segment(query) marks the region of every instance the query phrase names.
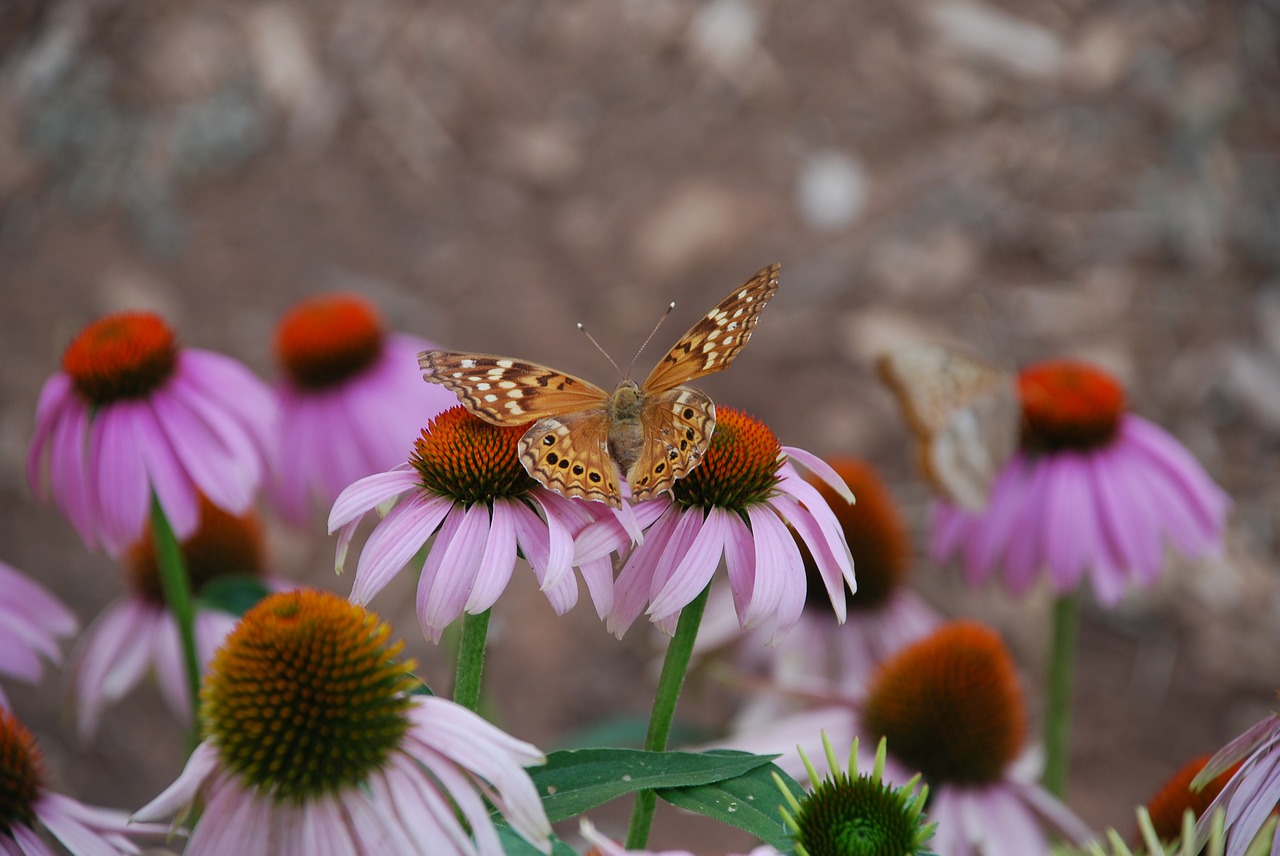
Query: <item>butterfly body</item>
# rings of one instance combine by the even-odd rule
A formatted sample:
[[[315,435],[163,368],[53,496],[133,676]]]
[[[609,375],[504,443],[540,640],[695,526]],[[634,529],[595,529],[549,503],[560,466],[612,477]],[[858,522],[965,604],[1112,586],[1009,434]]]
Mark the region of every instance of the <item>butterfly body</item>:
[[[496,425],[532,424],[519,441],[519,457],[526,470],[544,486],[563,495],[602,502],[617,508],[621,502],[620,478],[625,474],[633,500],[651,499],[666,490],[700,463],[715,427],[715,405],[708,396],[684,383],[727,367],[747,341],[765,305],[778,288],[778,265],[771,265],[722,300],[663,357],[642,385],[624,378],[611,393],[584,380],[538,364],[512,358],[447,351],[425,351],[418,357],[425,379],[454,391],[468,411]]]

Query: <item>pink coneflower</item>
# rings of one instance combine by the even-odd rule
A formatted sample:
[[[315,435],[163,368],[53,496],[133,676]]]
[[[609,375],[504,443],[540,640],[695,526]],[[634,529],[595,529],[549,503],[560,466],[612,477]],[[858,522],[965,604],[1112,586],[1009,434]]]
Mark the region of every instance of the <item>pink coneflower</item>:
[[[1011,591],[1025,592],[1043,567],[1055,593],[1071,592],[1087,574],[1099,601],[1110,605],[1121,598],[1131,580],[1141,586],[1154,582],[1163,567],[1163,541],[1168,540],[1183,553],[1194,558],[1219,551],[1229,500],[1178,442],[1153,423],[1124,411],[1124,391],[1116,381],[1094,367],[1070,361],[1051,361],[1029,368],[1019,377],[1023,424],[1021,448],[997,476],[985,511],[974,513],[941,502],[936,507],[930,550],[938,561],[959,554],[969,582],[982,583],[999,567]]]
[[[133,835],[164,835],[168,828],[162,825],[130,823],[127,813],[87,805],[51,790],[47,786],[42,756],[32,735],[11,712],[0,707],[0,852],[8,856],[52,856],[66,851],[76,856],[99,856],[118,853],[135,854],[142,852],[129,838]],[[47,840],[50,835],[63,846],[54,848]]]
[[[1192,783],[1210,760],[1210,755],[1204,754],[1189,761],[1164,783],[1161,787],[1145,804],[1153,830],[1161,841],[1173,841],[1181,835],[1184,813],[1189,809],[1197,819],[1204,816],[1208,807],[1218,795],[1239,767],[1239,762],[1233,764],[1210,781],[1202,788],[1192,788]]]
[[[302,524],[313,501],[328,508],[344,488],[363,477],[386,470],[402,461],[428,420],[457,403],[454,395],[442,387],[423,384],[417,366],[417,353],[436,346],[428,341],[408,335],[386,332],[373,306],[355,295],[335,294],[311,298],[298,304],[282,319],[276,331],[275,350],[284,375],[276,387],[281,409],[279,428],[280,446],[270,484],[270,495],[279,513],[291,523]]]
[[[149,674],[153,674],[166,701],[183,722],[191,721],[190,685],[184,669],[177,625],[162,592],[152,539],[146,534],[125,556],[130,593],[109,605],[83,635],[72,658],[72,689],[78,701],[78,727],[86,737],[95,733],[103,710],[135,688]],[[200,527],[180,543],[192,590],[198,595],[206,583],[232,575],[262,578],[264,562],[261,526],[253,514],[233,516],[201,498]],[[237,621],[232,614],[197,603],[195,623],[196,654],[203,667]]]
[[[1196,828],[1198,844],[1207,839],[1213,814],[1219,809],[1225,809],[1226,856],[1243,856],[1271,814],[1280,808],[1280,715],[1271,715],[1261,720],[1218,751],[1206,764],[1191,784],[1192,789],[1211,786],[1234,765],[1239,766],[1199,817]],[[1280,855],[1280,835],[1276,835],[1270,850],[1271,856]]]
[[[532,781],[522,767],[546,761],[536,748],[507,735],[450,701],[411,693],[414,663],[397,659],[404,644],[390,641],[390,628],[375,615],[328,592],[298,591],[268,596],[247,612],[215,657],[202,690],[201,717],[204,737],[176,782],[134,816],[146,820],[180,815],[197,800],[204,807],[191,833],[185,855],[306,856],[317,853],[472,854],[495,855],[503,853],[490,812],[490,802],[521,836],[546,853],[551,829]]]
[[[7,564],[0,562],[0,674],[30,683],[37,683],[43,675],[42,657],[56,663],[62,661],[58,638],[73,636],[78,628],[78,622],[72,613],[48,591]],[[0,686],[0,707],[8,707],[8,699]]]
[[[464,612],[477,615],[492,607],[513,573],[518,548],[533,569],[543,591],[558,614],[574,606],[579,592],[571,569],[574,533],[601,514],[612,514],[601,504],[570,500],[539,486],[518,460],[517,445],[524,427],[498,427],[471,415],[459,405],[437,416],[416,442],[410,462],[351,484],[337,499],[329,517],[329,532],[340,531],[336,565],[341,571],[354,530],[367,512],[397,501],[396,506],[377,524],[361,551],[350,600],[365,604],[435,535],[435,540],[422,568],[417,595],[417,616],[426,636],[436,642],[444,629]],[[612,580],[608,561],[583,564],[584,578],[599,612],[607,607]]]
[[[930,788],[929,815],[938,825],[932,848],[941,856],[979,856],[1048,854],[1047,829],[1078,845],[1093,837],[1088,829],[1074,814],[1031,780],[1024,764],[1018,764],[1026,733],[1026,712],[1014,665],[998,634],[978,623],[961,621],[949,624],[907,647],[884,664],[873,680],[860,707],[858,730],[865,737],[886,737],[889,755],[885,773],[891,781],[904,782],[911,773],[919,771]]]
[[[840,525],[824,497],[798,474],[791,461],[799,462],[826,481],[847,503],[853,499],[838,476],[823,460],[798,448],[782,447],[766,425],[732,408],[718,407],[716,427],[702,464],[675,484],[671,494],[636,506],[636,517],[649,526],[643,543],[631,551],[615,583],[613,606],[606,621],[610,631],[621,637],[643,610],[664,631],[671,633],[682,609],[707,587],[723,555],[740,625],[747,629],[773,617],[772,642],[781,639],[800,617],[806,594],[804,559],[789,526],[809,550],[838,621],[846,617],[844,589],[855,590],[852,559]],[[630,546],[631,540],[618,520],[605,517],[581,533],[575,561],[587,561]]]
[[[242,513],[249,507],[264,471],[276,409],[269,390],[240,363],[214,352],[179,348],[172,331],[158,315],[144,312],[121,312],[88,325],[70,344],[63,355],[63,368],[44,384],[37,407],[35,431],[27,460],[27,477],[36,495],[44,495],[43,465],[48,458],[48,485],[54,501],[91,549],[100,543],[113,556],[136,541],[144,530],[153,493],[179,538],[189,535],[198,525],[199,492],[230,513]]]

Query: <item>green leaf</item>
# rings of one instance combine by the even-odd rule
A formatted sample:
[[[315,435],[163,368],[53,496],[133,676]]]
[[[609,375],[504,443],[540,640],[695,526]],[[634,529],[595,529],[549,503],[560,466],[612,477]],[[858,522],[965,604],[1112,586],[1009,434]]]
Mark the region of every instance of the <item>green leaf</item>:
[[[755,768],[767,765],[775,756],[758,756],[747,753],[729,753],[651,752],[627,749],[598,748],[552,752],[546,765],[528,769],[541,796],[548,817],[554,822],[576,816],[618,797],[644,789],[675,788],[705,785],[739,776]]]
[[[201,587],[198,599],[203,606],[215,609],[237,616],[241,616],[263,598],[272,593],[259,578],[246,575],[226,575],[211,579]]]
[[[673,805],[717,820],[748,832],[783,853],[791,853],[795,843],[783,822],[779,807],[784,804],[784,799],[772,777],[776,772],[797,800],[806,795],[801,786],[773,763],[755,767],[734,778],[696,786],[658,789],[657,795]]]
[[[542,852],[530,844],[510,827],[504,824],[497,824],[496,828],[504,853],[508,856],[546,856]],[[551,836],[552,846],[551,856],[577,856],[574,850],[558,838]]]

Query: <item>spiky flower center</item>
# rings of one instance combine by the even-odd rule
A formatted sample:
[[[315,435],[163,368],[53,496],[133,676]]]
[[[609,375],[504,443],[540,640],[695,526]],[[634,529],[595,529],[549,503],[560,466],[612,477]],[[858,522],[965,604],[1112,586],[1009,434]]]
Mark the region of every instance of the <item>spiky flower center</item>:
[[[106,405],[118,400],[146,397],[170,377],[177,365],[178,347],[173,332],[161,317],[153,313],[132,311],[113,314],[86,326],[68,346],[62,357],[63,370],[70,376],[77,391],[94,405]]]
[[[1192,760],[1175,773],[1146,804],[1154,830],[1162,841],[1170,841],[1179,837],[1181,833],[1182,816],[1189,807],[1198,819],[1239,768],[1241,762],[1236,763],[1197,791],[1191,789],[1190,784],[1210,759],[1211,755],[1205,754]]]
[[[851,610],[873,612],[881,608],[904,581],[908,571],[911,554],[911,542],[904,522],[886,487],[873,468],[863,461],[847,458],[836,458],[828,462],[841,477],[857,499],[856,504],[850,504],[823,480],[813,477],[808,478],[834,512],[846,536],[858,575],[858,592],[851,597],[846,586],[846,604]],[[823,580],[803,540],[796,538],[805,559],[808,587],[806,606],[828,616],[832,615],[831,606]]]
[[[263,573],[263,534],[260,522],[252,512],[239,516],[232,515],[201,496],[199,525],[196,531],[180,544],[192,590],[199,593],[205,584],[218,577],[234,575],[260,577]],[[132,546],[127,557],[130,581],[135,592],[152,603],[164,605],[165,601],[151,533],[149,528],[144,537]]]
[[[445,411],[435,418],[416,442],[410,461],[420,475],[422,486],[429,491],[452,497],[462,504],[486,503],[501,497],[521,497],[538,485],[525,470],[518,457],[518,442],[529,426],[502,427],[493,425],[467,412],[465,408],[458,406]]]
[[[14,825],[30,826],[35,820],[35,804],[44,785],[44,774],[42,757],[31,734],[10,711],[0,706],[0,833],[9,834]]]
[[[309,390],[319,390],[338,385],[366,370],[381,356],[384,337],[382,324],[375,309],[366,301],[354,295],[336,294],[315,297],[301,302],[286,314],[277,327],[275,342],[277,359],[297,387]]]
[[[1026,727],[1024,706],[1014,664],[998,634],[977,622],[959,621],[947,625],[899,652],[882,666],[872,681],[863,711],[868,732],[886,737],[892,754],[909,767],[920,771],[931,785],[950,783],[962,786],[980,786],[996,782],[1023,745]]]
[[[1022,447],[1032,453],[1071,450],[1085,451],[1105,445],[1114,438],[1125,409],[1125,394],[1122,386],[1112,377],[1096,367],[1072,360],[1053,360],[1032,366],[1023,371],[1018,378],[1023,420]]]
[[[876,781],[867,774],[853,776],[837,770],[817,785],[803,802],[795,819],[797,844],[810,856],[903,856],[917,852],[921,836],[921,822],[911,808],[911,795],[906,788],[894,788],[882,780]]]
[[[784,459],[778,439],[766,425],[741,411],[725,407],[716,407],[716,426],[703,459],[693,471],[675,483],[672,493],[676,501],[687,507],[709,508],[714,507],[743,511],[749,506],[767,502],[779,480],[778,471]]]
[[[282,801],[298,802],[357,786],[373,772],[384,767],[409,728],[409,691],[414,685],[412,660],[397,660],[404,643],[389,643],[390,628],[372,613],[328,592],[302,590],[268,596],[247,612],[214,657],[201,694],[201,717],[204,734],[215,744],[224,765],[249,785]]]

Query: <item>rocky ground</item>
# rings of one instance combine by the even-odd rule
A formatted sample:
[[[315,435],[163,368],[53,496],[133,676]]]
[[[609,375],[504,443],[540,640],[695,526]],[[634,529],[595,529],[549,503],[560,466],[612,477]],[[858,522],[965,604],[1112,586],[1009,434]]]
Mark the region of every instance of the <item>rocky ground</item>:
[[[671,298],[680,329],[764,263],[781,261],[784,283],[749,348],[707,391],[768,421],[788,445],[869,458],[883,470],[919,534],[928,494],[913,471],[901,419],[869,369],[876,352],[908,335],[952,340],[1011,368],[1056,354],[1092,358],[1126,381],[1134,409],[1172,429],[1235,499],[1227,558],[1212,567],[1175,565],[1161,585],[1113,610],[1085,609],[1070,803],[1091,823],[1128,829],[1133,807],[1189,756],[1216,747],[1270,709],[1280,677],[1276,659],[1280,396],[1280,7],[1267,0],[826,3],[813,0],[652,0],[417,4],[409,0],[150,4],[110,0],[15,0],[0,8],[0,493],[0,557],[55,588],[86,621],[121,590],[112,562],[84,551],[55,512],[34,502],[21,473],[36,395],[70,337],[90,318],[128,305],[159,308],[189,344],[229,352],[270,377],[273,323],[299,297],[333,288],[364,292],[401,328],[455,347],[525,355],[607,383],[613,372],[573,327],[580,320],[624,363]],[[585,604],[558,621],[525,580],[499,608],[490,674],[495,714],[547,748],[608,715],[642,713],[650,641],[638,632],[613,645]],[[11,693],[43,744],[54,776],[85,800],[139,806],[176,773],[179,737],[153,691],[134,696],[109,716],[99,742],[78,743],[57,681]],[[1006,633],[1037,695],[1047,600],[968,591],[921,557],[916,577],[923,594],[953,614],[980,615]],[[273,563],[280,573],[345,592],[329,573],[331,545],[318,522],[305,534],[272,527]],[[410,587],[402,586],[375,604],[413,639]],[[733,706],[725,691],[703,690],[687,710],[710,726]],[[447,681],[446,657],[414,641],[426,673]],[[676,817],[656,843],[689,845]]]

